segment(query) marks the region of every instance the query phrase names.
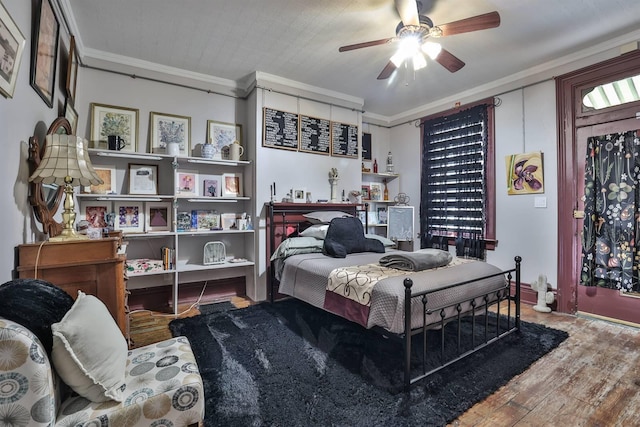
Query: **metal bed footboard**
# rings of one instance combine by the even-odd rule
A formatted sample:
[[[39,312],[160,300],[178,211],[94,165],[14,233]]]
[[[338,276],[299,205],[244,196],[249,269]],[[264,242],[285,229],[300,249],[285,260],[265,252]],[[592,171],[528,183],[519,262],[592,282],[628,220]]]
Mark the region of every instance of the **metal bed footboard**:
[[[404,317],[404,332],[402,336],[404,348],[404,390],[409,390],[411,385],[440,370],[515,332],[520,331],[520,288],[521,280],[520,273],[522,257],[515,256],[515,268],[481,278],[488,278],[504,275],[507,279],[504,287],[485,294],[476,295],[472,298],[448,306],[427,308],[430,294],[447,289],[467,284],[480,279],[475,279],[457,283],[443,288],[413,294],[411,290],[414,281],[408,278],[404,280],[405,292]],[[435,367],[427,367],[427,332],[437,327],[441,330],[440,349],[440,364]],[[445,325],[450,322],[457,322],[457,349],[456,356],[445,360]],[[422,360],[419,372],[412,377],[411,371],[412,337],[418,334],[422,334]],[[461,319],[471,314],[472,346],[471,350],[461,351]],[[412,302],[418,300],[422,306],[422,327],[412,329]],[[479,342],[475,343],[476,314],[484,314],[484,338]],[[488,321],[489,307],[497,305],[497,311],[495,333],[490,334]],[[506,319],[502,318],[500,311],[500,304],[506,300]],[[445,308],[455,308],[457,314],[452,317],[445,316]],[[467,302],[471,307],[471,311],[463,311],[462,306]],[[515,291],[511,290],[512,274],[515,274]],[[439,316],[437,321],[429,321],[434,316]],[[511,301],[515,306],[512,313]],[[504,320],[507,325],[501,325]]]

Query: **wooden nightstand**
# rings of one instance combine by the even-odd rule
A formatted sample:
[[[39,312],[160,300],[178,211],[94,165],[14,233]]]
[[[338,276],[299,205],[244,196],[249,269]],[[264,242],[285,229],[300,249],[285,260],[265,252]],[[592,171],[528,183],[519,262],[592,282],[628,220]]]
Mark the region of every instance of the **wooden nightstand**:
[[[117,254],[120,241],[116,236],[97,240],[83,240],[64,242],[48,242],[18,245],[17,271],[19,278],[38,278],[49,282],[61,288],[68,293],[75,299],[79,290],[97,297],[106,305],[125,337],[129,342],[129,329],[127,309],[127,293],[125,285],[125,266],[126,256]]]

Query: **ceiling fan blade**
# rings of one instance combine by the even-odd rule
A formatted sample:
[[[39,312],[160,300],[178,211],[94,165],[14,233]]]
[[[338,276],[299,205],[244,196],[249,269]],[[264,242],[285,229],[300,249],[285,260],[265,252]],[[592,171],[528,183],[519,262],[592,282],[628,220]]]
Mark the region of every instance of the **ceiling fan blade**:
[[[380,45],[389,43],[395,41],[396,37],[382,39],[366,42],[349,45],[343,46],[339,48],[339,52],[343,52],[363,48]]]
[[[390,60],[378,76],[377,79],[379,80],[383,80],[389,78],[393,72],[397,69],[396,65],[391,61]]]
[[[402,22],[404,26],[410,25],[415,26],[419,26],[420,24],[417,6],[416,0],[395,0],[395,6],[397,10]]]
[[[459,70],[466,65],[464,62],[443,48],[435,59],[435,60],[443,66],[448,70],[453,73]]]
[[[498,27],[500,24],[500,17],[499,12],[492,12],[460,20],[437,26],[442,32],[441,36],[446,36],[481,30]]]

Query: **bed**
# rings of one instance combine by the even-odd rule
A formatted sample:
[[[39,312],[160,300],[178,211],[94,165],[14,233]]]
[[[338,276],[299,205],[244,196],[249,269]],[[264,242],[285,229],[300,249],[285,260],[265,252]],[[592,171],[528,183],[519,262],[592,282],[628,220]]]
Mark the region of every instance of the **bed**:
[[[325,244],[331,238],[327,233],[330,219],[343,215],[366,218],[367,205],[337,204],[291,204],[269,203],[267,220],[270,300],[274,301],[282,297],[294,297],[320,309],[328,311],[402,342],[405,354],[403,371],[405,389],[433,373],[519,330],[520,326],[520,257],[514,257],[515,265],[513,269],[504,270],[480,260],[453,257],[448,261],[442,261],[443,251],[428,249],[412,252],[403,252],[390,247],[394,243],[373,235],[365,235],[365,239],[380,241],[370,246],[376,252],[365,250],[347,253],[343,257],[327,256]],[[461,328],[463,317],[472,318],[471,327],[476,328],[475,318],[483,314],[484,337],[471,348],[461,348],[458,335],[458,351],[454,357],[445,358],[444,327],[450,322],[457,322],[457,327]],[[441,354],[439,366],[425,366],[426,351],[434,351],[428,347],[427,330],[443,330],[442,341],[439,345]],[[402,264],[400,269],[387,267],[400,265],[389,261],[424,259],[424,252],[439,256],[436,264],[421,264],[417,271],[413,271],[416,263]],[[497,316],[494,329],[487,323],[491,306],[504,315]],[[421,353],[422,366],[416,366],[411,354],[418,341]],[[339,220],[353,225],[353,217],[351,223],[341,219],[330,223],[332,228]]]

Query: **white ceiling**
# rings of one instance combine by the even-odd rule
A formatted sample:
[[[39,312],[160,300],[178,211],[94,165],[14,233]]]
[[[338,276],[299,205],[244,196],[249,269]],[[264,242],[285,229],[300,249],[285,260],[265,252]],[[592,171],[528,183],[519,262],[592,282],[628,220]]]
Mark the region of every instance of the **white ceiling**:
[[[439,40],[443,47],[464,61],[466,66],[454,74],[430,60],[427,68],[414,73],[401,69],[389,80],[375,79],[394,52],[394,43],[341,53],[337,52],[340,46],[395,36],[399,18],[391,0],[62,0],[61,4],[71,11],[68,21],[75,35],[84,61],[93,58],[108,58],[115,61],[138,63],[142,61],[238,82],[258,71],[298,82],[364,99],[364,111],[384,117],[394,117],[422,106],[530,69],[613,39],[623,39],[630,34],[636,37],[640,26],[640,0],[423,0],[422,12],[437,25],[497,10],[501,16],[501,25],[497,28],[446,37]]]

